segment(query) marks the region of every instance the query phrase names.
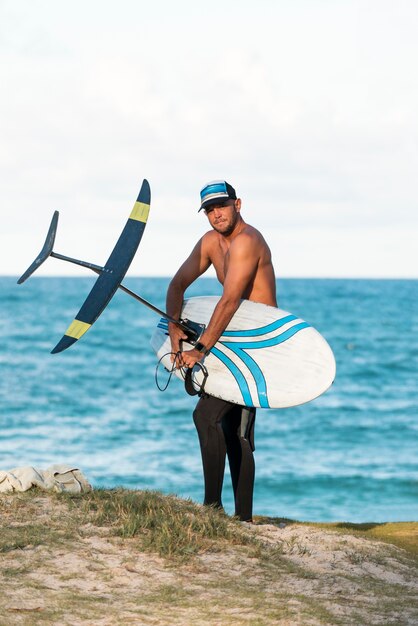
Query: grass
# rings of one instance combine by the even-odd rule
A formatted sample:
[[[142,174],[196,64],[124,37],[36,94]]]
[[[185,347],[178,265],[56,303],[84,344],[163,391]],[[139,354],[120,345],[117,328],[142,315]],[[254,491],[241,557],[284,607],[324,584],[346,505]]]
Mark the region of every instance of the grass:
[[[358,536],[371,539],[376,539],[394,545],[403,549],[408,552],[410,556],[417,557],[418,563],[418,522],[398,522],[396,523],[372,523],[364,524],[342,523],[330,524],[322,527],[328,527]]]
[[[336,534],[335,552],[343,555],[348,571],[315,569],[317,545],[300,533],[301,523],[283,519],[256,517],[256,527],[250,529],[220,511],[156,492],[99,489],[79,496],[43,493],[36,491],[0,497],[0,583],[5,592],[0,600],[0,625],[19,624],[89,624],[98,622],[105,616],[109,624],[130,623],[183,625],[220,623],[224,626],[269,626],[275,624],[345,625],[354,624],[418,624],[417,588],[414,584],[418,563],[416,542],[418,523],[384,524],[302,524]],[[269,544],[256,530],[265,523],[288,528],[284,537]],[[404,577],[399,585],[372,573],[380,567],[382,572],[395,571]],[[346,535],[353,535],[363,540],[358,549]],[[29,598],[28,605],[19,605],[20,598]],[[300,531],[298,535],[287,532],[293,526]],[[376,540],[390,544],[388,548],[382,547]],[[67,559],[61,567],[61,558]]]
[[[68,502],[84,520],[99,526],[109,527],[114,535],[125,538],[136,538],[143,550],[157,552],[159,556],[187,560],[194,555],[209,549],[221,548],[223,543],[246,545],[254,543],[253,538],[244,532],[238,524],[231,521],[223,512],[213,508],[200,506],[190,501],[149,491],[136,492],[120,489],[104,490],[98,489],[82,496],[68,498]]]
[[[98,489],[76,497],[65,494],[50,494],[49,498],[56,502],[57,510],[49,515],[47,521],[34,522],[29,518],[36,517],[36,503],[31,492],[14,496],[7,512],[9,518],[13,517],[13,524],[1,527],[0,540],[0,553],[28,547],[50,544],[65,544],[68,538],[88,532],[88,525],[92,524],[98,527],[106,527],[115,536],[123,538],[135,538],[143,550],[155,552],[160,556],[182,560],[188,560],[194,555],[209,549],[221,549],[223,541],[233,545],[247,545],[255,543],[253,538],[243,531],[239,524],[220,511],[209,507],[202,507],[190,501],[181,500],[173,496],[165,496],[157,492],[146,491],[138,492],[121,489]],[[64,508],[67,512],[63,525],[63,512]]]

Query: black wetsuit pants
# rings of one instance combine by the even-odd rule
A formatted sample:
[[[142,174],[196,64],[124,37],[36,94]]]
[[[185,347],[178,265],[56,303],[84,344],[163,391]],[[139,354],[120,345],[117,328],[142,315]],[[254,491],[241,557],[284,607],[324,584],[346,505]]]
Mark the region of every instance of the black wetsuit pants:
[[[235,514],[243,521],[251,521],[252,513],[255,467],[253,453],[254,449],[254,433],[255,409],[244,407],[207,395],[203,394],[196,406],[193,416],[198,433],[202,456],[205,490],[204,504],[222,507],[221,498],[226,454],[228,457],[235,502]]]

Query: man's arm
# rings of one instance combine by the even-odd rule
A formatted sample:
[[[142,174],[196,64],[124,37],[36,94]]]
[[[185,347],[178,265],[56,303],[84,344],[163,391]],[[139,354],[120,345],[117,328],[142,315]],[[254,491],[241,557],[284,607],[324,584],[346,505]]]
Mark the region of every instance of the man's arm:
[[[214,310],[208,325],[199,341],[208,350],[213,347],[227,326],[237,309],[243,296],[254,277],[258,266],[259,257],[257,244],[253,237],[247,234],[241,234],[231,245],[229,252],[229,262],[223,288],[223,294]],[[191,367],[205,355],[195,349],[181,353],[182,361],[186,367]]]
[[[207,245],[204,236],[197,244],[190,255],[177,272],[171,281],[167,290],[166,303],[166,310],[169,315],[176,319],[180,319],[185,290],[202,274],[208,269],[211,263],[207,251]],[[170,321],[169,330],[173,354],[179,351],[180,340],[187,338],[183,330]]]

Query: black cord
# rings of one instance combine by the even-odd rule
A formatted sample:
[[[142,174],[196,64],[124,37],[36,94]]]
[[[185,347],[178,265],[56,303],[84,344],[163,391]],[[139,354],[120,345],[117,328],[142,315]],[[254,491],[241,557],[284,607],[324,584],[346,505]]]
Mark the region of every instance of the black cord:
[[[177,361],[180,357],[180,351],[176,353],[170,352],[163,355],[158,362],[156,367],[155,374],[155,379],[156,385],[159,390],[163,392],[167,389],[170,382],[173,374],[176,368]],[[158,374],[159,368],[163,359],[170,355],[174,355],[174,358],[171,369],[169,369],[164,366],[164,369],[169,375],[166,382],[164,386],[161,386],[158,379]]]
[[[179,350],[177,353],[169,352],[163,355],[158,362],[155,371],[155,380],[157,388],[163,393],[168,387],[171,381],[172,376],[177,367],[176,367],[178,359],[180,359],[181,352]],[[180,372],[182,377],[185,382],[186,390],[192,396],[190,384],[192,383],[198,389],[194,393],[199,394],[203,392],[208,374],[206,367],[201,362],[196,362],[193,368],[181,367]],[[169,374],[165,385],[160,385],[158,378],[158,371],[163,359],[170,355],[174,355],[174,357],[171,369],[169,369],[164,366],[164,370]],[[202,384],[199,384],[196,380],[192,380],[193,370],[197,366],[203,373],[204,378]]]

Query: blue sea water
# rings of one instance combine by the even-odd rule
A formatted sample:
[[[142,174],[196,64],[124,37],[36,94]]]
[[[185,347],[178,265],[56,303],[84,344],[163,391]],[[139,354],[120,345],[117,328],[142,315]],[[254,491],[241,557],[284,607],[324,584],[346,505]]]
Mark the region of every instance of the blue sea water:
[[[12,277],[0,278],[0,470],[26,465],[44,468],[51,464],[66,462],[81,468],[94,486],[155,489],[200,501],[204,492],[199,446],[191,415],[196,399],[185,394],[181,382],[174,378],[164,394],[155,387],[154,376],[156,362],[148,341],[159,316],[119,291],[93,328],[79,343],[58,356],[49,353],[71,322],[96,278],[52,278],[34,277],[20,287]],[[256,475],[254,513],[315,521],[383,521],[418,520],[418,281],[286,279],[278,281],[279,305],[307,320],[325,336],[335,352],[338,376],[332,388],[320,398],[303,406],[281,410],[258,410],[256,429]],[[168,278],[130,278],[125,284],[162,309]],[[215,279],[205,278],[197,282],[187,295],[218,294],[220,289]],[[233,513],[231,480],[226,472],[223,496],[226,511]]]

